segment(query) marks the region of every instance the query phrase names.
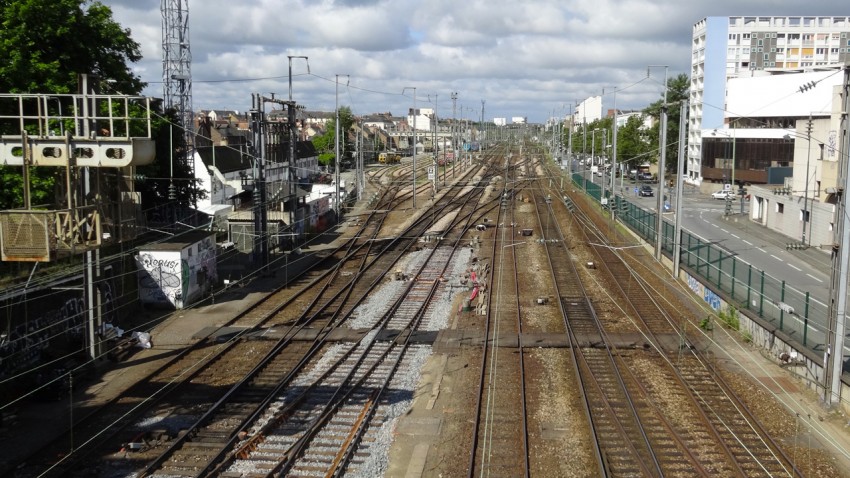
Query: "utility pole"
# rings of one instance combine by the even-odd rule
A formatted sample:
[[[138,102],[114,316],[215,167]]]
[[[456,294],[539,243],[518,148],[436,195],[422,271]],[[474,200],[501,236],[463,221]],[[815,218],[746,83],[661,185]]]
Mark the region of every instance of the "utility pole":
[[[264,165],[266,155],[265,148],[265,136],[264,99],[258,94],[253,94],[253,107],[251,111],[251,130],[253,147],[250,152],[252,157],[254,186],[253,197],[253,215],[254,231],[253,258],[260,271],[266,272],[269,258],[267,224],[268,225],[266,203]]]
[[[586,171],[587,167],[586,150],[586,130],[587,126],[586,119],[586,106],[582,104],[582,134],[583,138],[582,155],[582,168],[583,180],[582,189],[586,192]]]
[[[346,76],[350,79],[350,75],[344,75],[336,74],[335,77],[336,88],[335,119],[335,174],[334,178],[335,184],[335,207],[336,219],[338,223],[341,218],[340,178],[340,172],[339,165],[340,161],[339,138],[340,133],[339,120],[338,89],[339,81],[338,82],[340,76]]]
[[[612,151],[611,155],[612,165],[610,177],[610,190],[615,203],[616,201],[616,176],[618,168],[617,157],[617,144],[618,122],[617,97],[617,88],[614,86],[613,107],[614,112],[613,116],[612,133]],[[612,220],[616,220],[616,208],[613,202],[609,204]]]
[[[482,99],[481,102],[482,107],[481,108],[481,118],[480,129],[480,138],[479,151],[483,153],[483,146],[485,137],[484,132],[484,112],[485,100]]]
[[[811,212],[808,206],[809,172],[810,159],[811,153],[811,135],[813,126],[812,119],[812,114],[810,113],[806,128],[807,134],[807,155],[805,180],[804,201],[804,208],[801,243],[805,246],[806,244],[806,225],[811,223]],[[743,195],[741,199],[743,202]]]
[[[293,99],[292,76],[292,59],[304,59],[307,64],[307,72],[310,73],[308,58],[307,56],[288,56],[289,74],[289,85],[287,111],[287,118],[289,129],[289,147],[288,162],[284,172],[287,183],[290,217],[290,221],[289,225],[291,234],[295,233],[295,223],[297,219],[297,173],[296,169],[297,157],[296,151],[297,139],[297,109]],[[294,241],[290,246],[294,248]]]
[[[655,67],[665,67],[664,94],[663,102],[661,108],[660,137],[659,145],[660,151],[658,178],[658,188],[659,192],[657,200],[655,259],[660,261],[662,249],[663,235],[664,177],[666,154],[667,116],[667,109],[668,71],[669,67],[666,65],[651,65],[647,67],[647,78],[650,74],[650,68]]]
[[[687,126],[687,116],[689,105],[688,100],[682,100],[680,107],[680,119],[678,159],[676,183],[676,198],[675,215],[674,238],[673,256],[674,270],[674,278],[678,279],[679,275],[681,256],[681,223],[684,180],[683,179],[685,162],[686,161],[685,150]]]
[[[407,89],[413,89],[413,142],[412,165],[412,182],[413,188],[412,195],[413,209],[417,208],[416,207],[416,157],[417,136],[416,121],[417,114],[416,103],[416,87],[405,87],[402,92],[402,96]]]
[[[452,158],[452,177],[454,180],[455,174],[455,164],[458,160],[457,134],[456,105],[458,96],[458,92],[452,92],[451,97],[453,105],[452,130],[451,132],[453,157]]]
[[[834,215],[837,226],[832,250],[831,297],[828,317],[830,322],[827,328],[826,347],[824,351],[824,401],[827,406],[840,405],[842,383],[841,378],[843,372],[845,332],[848,284],[848,265],[850,261],[850,228],[847,223],[847,195],[850,190],[850,173],[848,167],[847,157],[850,150],[850,119],[847,114],[850,110],[850,63],[845,63],[842,91],[843,106],[841,110],[841,146],[838,150],[841,156],[839,160],[839,179],[838,184],[842,186],[840,198]]]
[[[568,164],[572,167],[573,161],[572,134],[574,122],[572,107],[572,104],[570,104],[570,121],[568,135]]]

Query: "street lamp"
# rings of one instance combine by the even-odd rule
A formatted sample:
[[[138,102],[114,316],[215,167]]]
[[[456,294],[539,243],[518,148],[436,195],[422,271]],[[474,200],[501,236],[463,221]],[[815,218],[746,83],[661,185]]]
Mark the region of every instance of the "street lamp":
[[[413,203],[412,207],[416,209],[416,152],[417,142],[416,119],[417,114],[416,103],[416,87],[403,87],[402,96],[406,90],[411,89],[413,90],[413,142],[412,165]]]

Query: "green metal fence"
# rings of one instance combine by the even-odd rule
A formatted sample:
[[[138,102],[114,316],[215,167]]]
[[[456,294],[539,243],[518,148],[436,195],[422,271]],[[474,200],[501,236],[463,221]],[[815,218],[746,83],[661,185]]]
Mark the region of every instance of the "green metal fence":
[[[769,275],[721,246],[683,230],[681,236],[680,262],[692,276],[698,277],[700,281],[689,281],[689,287],[698,294],[715,310],[720,311],[721,298],[738,309],[743,309],[771,324],[804,347],[820,353],[824,350],[828,320],[828,305],[822,301],[814,299],[809,291],[803,291],[788,285],[784,280]],[[657,218],[655,212],[645,210],[622,196],[611,196],[606,194],[616,209],[618,219],[643,239],[651,244],[655,244]],[[674,225],[663,220],[662,253],[671,259],[674,251]],[[572,174],[573,183],[597,201],[601,199],[601,187],[583,179],[581,174]]]

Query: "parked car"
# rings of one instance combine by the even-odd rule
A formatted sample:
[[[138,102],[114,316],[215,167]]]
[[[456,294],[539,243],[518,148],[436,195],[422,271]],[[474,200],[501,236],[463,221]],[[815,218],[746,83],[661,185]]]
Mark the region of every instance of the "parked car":
[[[734,198],[735,194],[730,190],[719,190],[714,192],[710,195],[715,199],[724,200],[728,198]]]
[[[654,194],[653,190],[650,186],[646,185],[644,185],[640,187],[639,192],[639,196],[646,197],[650,197],[654,196]]]

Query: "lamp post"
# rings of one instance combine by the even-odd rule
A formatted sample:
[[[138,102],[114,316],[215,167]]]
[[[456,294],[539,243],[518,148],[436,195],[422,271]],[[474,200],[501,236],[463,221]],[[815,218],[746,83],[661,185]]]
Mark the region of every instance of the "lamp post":
[[[413,187],[412,196],[413,198],[411,207],[416,208],[416,145],[417,141],[416,118],[417,114],[416,103],[416,87],[405,87],[402,92],[402,96],[406,90],[411,89],[413,90],[413,141],[412,164],[412,181]]]

